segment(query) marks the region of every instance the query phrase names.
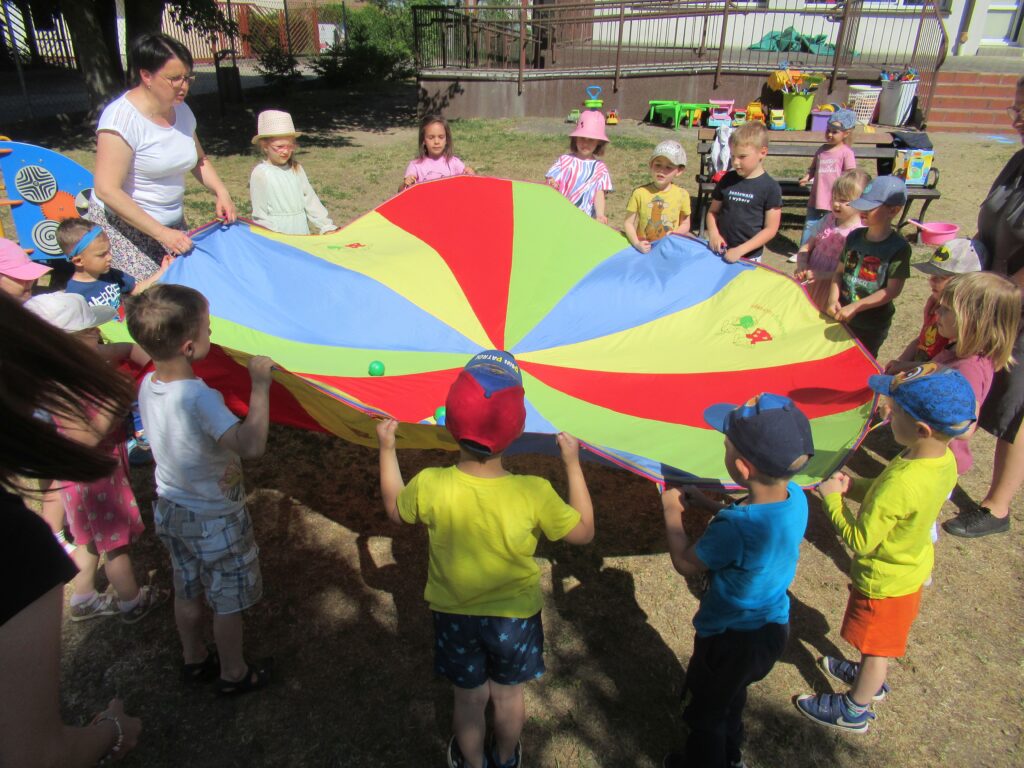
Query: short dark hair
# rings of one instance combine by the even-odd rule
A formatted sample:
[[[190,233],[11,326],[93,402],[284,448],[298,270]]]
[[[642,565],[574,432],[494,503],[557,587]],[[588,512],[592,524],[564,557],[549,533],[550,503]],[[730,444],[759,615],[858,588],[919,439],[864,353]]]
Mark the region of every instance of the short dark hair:
[[[141,70],[155,72],[162,68],[168,61],[176,58],[182,61],[191,72],[194,64],[192,55],[188,48],[181,42],[163,33],[145,33],[135,38],[132,42],[129,52],[129,63],[134,83],[139,83]]]
[[[97,226],[93,221],[79,217],[70,217],[62,220],[57,229],[56,236],[58,245],[63,253],[68,256],[85,234]]]
[[[208,300],[198,291],[186,286],[175,284],[157,284],[139,295],[124,297],[127,327],[132,338],[157,362],[173,358],[185,342],[195,338],[198,334],[201,317],[208,307]]]

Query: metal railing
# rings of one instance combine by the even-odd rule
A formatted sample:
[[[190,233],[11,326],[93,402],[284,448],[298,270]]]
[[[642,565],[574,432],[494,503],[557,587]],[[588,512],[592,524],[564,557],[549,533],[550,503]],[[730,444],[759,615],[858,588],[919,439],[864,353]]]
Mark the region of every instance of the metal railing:
[[[948,40],[942,22],[941,0],[922,0],[916,4],[859,1],[807,3],[802,0],[765,0],[744,3],[731,0],[597,0],[566,3],[533,1],[529,6],[476,5],[471,7],[413,6],[415,52],[420,73],[460,70],[460,76],[504,78],[514,75],[521,85],[525,79],[574,76],[611,76],[615,91],[623,78],[648,74],[714,73],[716,88],[722,73],[746,73],[777,69],[783,60],[800,69],[829,74],[830,90],[838,76],[854,71],[913,68],[923,73],[936,73],[946,57]],[[795,47],[790,50],[777,50],[780,43]]]

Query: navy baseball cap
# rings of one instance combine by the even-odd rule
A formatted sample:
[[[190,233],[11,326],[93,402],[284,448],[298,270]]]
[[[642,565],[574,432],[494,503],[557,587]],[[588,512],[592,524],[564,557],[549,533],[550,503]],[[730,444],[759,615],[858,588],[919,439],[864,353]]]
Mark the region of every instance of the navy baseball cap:
[[[705,410],[704,417],[709,426],[726,435],[738,451],[765,475],[775,478],[787,478],[803,469],[807,461],[793,468],[794,463],[802,456],[814,456],[813,440],[809,420],[789,397],[768,393],[763,393],[747,401],[744,405],[716,404]]]
[[[526,416],[521,372],[514,356],[507,352],[498,350],[487,350],[474,356],[460,373],[450,389],[446,400],[445,425],[450,433],[460,444],[465,443],[475,451],[489,455],[501,453],[522,433]]]
[[[850,203],[851,207],[860,211],[869,211],[883,205],[890,206],[904,206],[907,200],[907,193],[904,181],[900,178],[891,176],[880,176],[869,182],[858,199]]]
[[[868,380],[869,387],[877,393],[888,396],[916,421],[920,421],[945,434],[954,437],[965,433],[976,420],[976,402],[974,392],[965,377],[957,371],[950,369],[943,369],[933,363],[926,363],[895,375],[873,375]]]

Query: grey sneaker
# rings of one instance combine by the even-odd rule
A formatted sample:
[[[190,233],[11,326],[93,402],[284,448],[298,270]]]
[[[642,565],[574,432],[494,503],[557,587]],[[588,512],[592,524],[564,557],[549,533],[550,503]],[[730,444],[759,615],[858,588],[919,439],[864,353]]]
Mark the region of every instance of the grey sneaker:
[[[854,684],[860,664],[843,659],[839,659],[828,656],[824,656],[818,659],[818,666],[829,676],[850,686]],[[882,686],[873,697],[873,701],[882,701],[891,690],[887,683],[883,682]]]
[[[131,624],[136,623],[146,616],[155,608],[166,601],[170,594],[169,590],[156,588],[150,585],[147,585],[140,588],[140,598],[138,603],[134,608],[129,611],[121,611],[121,618],[124,623]]]
[[[952,519],[945,521],[942,525],[943,529],[949,534],[960,537],[971,538],[1006,532],[1009,530],[1009,515],[1002,518],[995,517],[987,507],[974,506]]]
[[[77,605],[70,605],[69,614],[72,621],[78,622],[100,617],[119,614],[120,610],[114,595],[109,593],[98,594],[89,602]]]

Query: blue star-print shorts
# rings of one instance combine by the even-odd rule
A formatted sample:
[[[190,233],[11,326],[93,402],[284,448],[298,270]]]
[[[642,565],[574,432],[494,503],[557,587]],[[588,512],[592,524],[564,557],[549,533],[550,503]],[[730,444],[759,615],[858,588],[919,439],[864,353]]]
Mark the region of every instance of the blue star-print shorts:
[[[540,612],[527,619],[516,618],[473,616],[435,612],[433,612],[435,633],[435,672],[451,681],[455,686],[468,689],[479,687],[489,680],[504,685],[514,685],[541,677],[545,670],[543,659],[544,636]]]

